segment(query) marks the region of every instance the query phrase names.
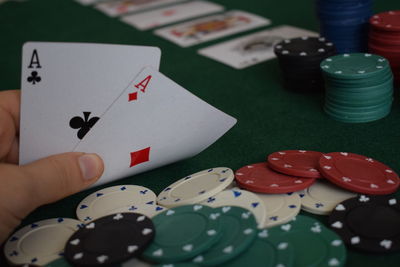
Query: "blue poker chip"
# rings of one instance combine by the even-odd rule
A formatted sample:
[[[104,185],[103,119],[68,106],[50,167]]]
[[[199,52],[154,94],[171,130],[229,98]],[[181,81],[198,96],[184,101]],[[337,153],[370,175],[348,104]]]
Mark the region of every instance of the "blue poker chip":
[[[320,34],[335,44],[338,53],[359,52],[365,52],[367,49],[368,21],[372,14],[372,0],[359,0],[355,1],[349,0],[344,1],[332,0],[316,0],[316,10],[317,16],[320,22]]]

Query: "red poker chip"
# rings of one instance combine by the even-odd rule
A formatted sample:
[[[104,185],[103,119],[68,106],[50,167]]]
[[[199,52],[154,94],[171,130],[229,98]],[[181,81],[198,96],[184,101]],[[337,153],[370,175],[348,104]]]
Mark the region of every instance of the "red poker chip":
[[[315,179],[295,177],[279,173],[275,171],[268,167],[268,163],[263,162],[261,163],[257,163],[250,165],[245,166],[239,169],[235,173],[235,178],[238,185],[242,188],[246,189],[250,191],[261,193],[268,193],[277,194],[288,193],[297,191],[305,189],[312,185],[315,181]]]
[[[391,34],[390,33],[384,34],[377,33],[376,31],[371,31],[368,36],[369,36],[370,40],[373,40],[374,42],[391,45],[399,45],[400,43],[400,35],[398,36],[394,36]]]
[[[323,178],[318,170],[318,162],[323,153],[315,151],[297,150],[287,150],[285,151],[281,151],[270,154],[267,159],[270,168],[274,170],[285,174],[309,178]]]
[[[391,40],[387,38],[379,38],[373,35],[370,35],[369,38],[369,44],[375,45],[376,46],[380,46],[387,47],[392,50],[396,50],[394,49],[400,50],[400,37],[399,40]]]
[[[332,153],[324,154],[319,161],[319,170],[324,177],[333,183],[348,190],[363,194],[378,195],[389,194],[395,192],[398,188],[400,184],[400,180],[399,177],[392,169],[380,162],[362,155],[344,152],[334,152]]]
[[[373,43],[369,43],[369,46],[370,48],[380,52],[386,53],[392,55],[396,57],[400,57],[400,46],[396,47],[397,46],[392,46],[374,45]]]
[[[392,31],[400,31],[400,10],[396,10],[398,11],[389,11],[381,13],[375,15],[370,18],[370,23],[373,27],[381,30]]]

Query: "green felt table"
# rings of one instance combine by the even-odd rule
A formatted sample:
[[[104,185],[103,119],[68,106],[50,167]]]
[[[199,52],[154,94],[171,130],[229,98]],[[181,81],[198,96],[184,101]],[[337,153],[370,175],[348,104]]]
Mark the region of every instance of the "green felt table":
[[[153,34],[152,31],[139,31],[115,18],[111,18],[91,7],[81,5],[71,0],[31,0],[24,2],[6,2],[0,6],[0,90],[20,88],[21,50],[22,44],[27,41],[84,42],[158,46],[162,49],[161,72],[165,74],[204,100],[238,119],[236,126],[214,144],[195,157],[138,175],[122,179],[102,187],[120,184],[137,184],[148,187],[157,193],[174,181],[189,174],[211,167],[226,166],[235,170],[247,164],[265,161],[267,155],[277,150],[297,149],[314,150],[324,152],[347,151],[369,156],[385,163],[400,173],[400,158],[398,152],[400,148],[400,100],[396,91],[391,114],[385,118],[374,122],[358,124],[347,124],[332,120],[322,111],[323,99],[323,92],[311,94],[301,94],[288,91],[283,88],[277,60],[271,60],[239,71],[197,54],[197,49],[235,37],[232,36],[188,48],[182,48]],[[314,12],[314,1],[310,0],[297,1],[291,0],[255,0],[251,1],[229,0],[217,0],[228,9],[241,9],[272,19],[272,25],[263,28],[285,24],[318,31],[318,22]],[[23,221],[22,226],[46,218],[59,217],[75,217],[75,209],[82,198],[100,188],[94,188],[74,195],[56,203],[38,208]],[[385,255],[366,254],[348,250],[347,266],[400,266],[400,253]],[[392,9],[400,9],[398,0],[375,0],[374,9],[375,13]],[[325,223],[328,217],[309,215]],[[2,255],[0,262],[0,266],[7,265]]]

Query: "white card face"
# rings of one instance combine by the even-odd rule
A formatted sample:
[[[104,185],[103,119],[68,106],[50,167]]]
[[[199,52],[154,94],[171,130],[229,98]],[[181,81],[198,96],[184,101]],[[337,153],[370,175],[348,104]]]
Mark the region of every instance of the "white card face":
[[[152,169],[196,155],[213,143],[225,133],[236,123],[236,119],[222,112],[200,99],[165,76],[152,68],[145,68],[130,84],[123,93],[106,112],[95,126],[73,151],[97,153],[103,159],[105,166],[104,174],[96,184],[97,185]]]
[[[146,66],[151,66],[158,69],[161,55],[160,49],[155,47],[113,45],[78,43],[52,43],[31,42],[24,44],[23,51],[21,87],[22,93],[20,139],[20,165],[54,154],[71,151],[77,144],[84,133],[88,131],[94,122],[122,92],[132,79],[136,75]]]
[[[156,30],[154,34],[158,35],[183,47],[187,47],[222,37],[270,24],[270,20],[259,16],[242,11],[230,11],[225,13],[194,20]]]
[[[168,24],[182,20],[203,15],[224,10],[224,7],[220,5],[205,1],[196,1],[194,2],[184,3],[155,10],[137,14],[129,15],[122,17],[121,20],[131,25],[140,30],[145,30]]]
[[[109,1],[96,5],[96,8],[108,15],[114,17],[132,12],[140,11],[152,8],[154,8],[169,4],[186,1],[187,0],[118,0],[116,1]]]
[[[237,69],[242,69],[259,63],[276,57],[273,50],[275,44],[285,39],[306,36],[318,36],[318,33],[290,26],[283,25],[273,28],[221,43],[199,50],[198,53],[205,56],[226,64]]]

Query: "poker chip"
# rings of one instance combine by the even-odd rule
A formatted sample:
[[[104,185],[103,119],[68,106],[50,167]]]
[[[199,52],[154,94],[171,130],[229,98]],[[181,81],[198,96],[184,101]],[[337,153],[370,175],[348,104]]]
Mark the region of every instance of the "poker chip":
[[[250,247],[246,251],[239,256],[232,260],[224,264],[218,266],[225,267],[234,267],[253,266],[257,267],[266,266],[293,266],[294,258],[294,253],[293,246],[288,242],[282,241],[281,235],[277,234],[271,236],[268,229],[262,229],[257,232],[257,237]]]
[[[376,14],[370,18],[369,22],[370,24],[369,39],[368,43],[369,51],[372,53],[378,54],[388,59],[391,65],[395,80],[398,85],[400,84],[400,10],[394,11],[394,10]]]
[[[368,18],[372,15],[373,1],[371,0],[349,0],[345,1],[329,0],[316,0],[316,11],[320,26],[320,32],[321,36],[325,37],[334,43],[338,53],[366,52],[367,48],[368,28]]]
[[[22,228],[13,234],[11,236],[5,244],[4,249],[4,254],[9,262],[16,265],[23,264],[45,265],[59,258],[63,255],[65,244],[70,237],[76,231],[83,226],[81,222],[73,219],[65,218],[52,218],[33,223]]]
[[[293,247],[294,255],[294,261],[293,266],[344,266],[346,261],[346,249],[340,237],[334,232],[315,219],[302,215],[298,215],[291,221],[286,224],[271,228],[266,230],[267,239],[274,238],[283,244],[288,243]]]
[[[127,260],[139,254],[148,246],[155,236],[154,226],[151,220],[144,215],[133,213],[120,213],[100,218],[89,223],[72,235],[67,242],[65,248],[65,257],[71,264],[81,266],[108,265],[117,264]]]
[[[121,264],[121,267],[150,267],[155,266],[151,264],[138,259],[139,258],[133,258]]]
[[[150,202],[150,203],[139,204],[125,207],[119,208],[115,210],[110,214],[109,215],[116,213],[137,213],[142,214],[150,218],[151,218],[160,213],[166,210],[167,210],[167,208],[154,204],[154,202]]]
[[[375,15],[370,18],[370,21],[374,28],[377,28],[384,31],[391,31],[400,32],[400,11],[388,11],[386,12],[380,13]]]
[[[72,267],[72,265],[68,263],[68,261],[63,257],[61,258],[60,258],[47,264],[47,265],[44,266],[46,267]]]
[[[361,196],[349,199],[337,205],[329,217],[329,222],[330,226],[343,240],[350,247],[358,250],[370,252],[389,252],[400,251],[400,233],[399,229],[400,221],[400,203],[396,198],[389,196],[369,196],[361,195]]]
[[[222,226],[221,231],[221,237],[215,245],[205,252],[195,257],[192,261],[193,263],[208,266],[218,266],[238,256],[249,247],[250,247],[256,237],[257,231],[257,223],[252,213],[246,209],[232,206],[226,206],[215,209],[216,215],[217,213]]]
[[[400,180],[397,174],[392,169],[380,162],[366,156],[345,152],[334,152],[323,155],[320,159],[319,164],[319,169],[324,177],[333,183],[341,187],[354,192],[365,194],[378,195],[394,193],[398,188],[400,184]]]
[[[94,220],[98,218],[112,214],[117,213],[119,209],[144,204],[155,204],[156,198],[155,193],[148,188],[136,185],[119,185],[102,189],[89,195],[80,202],[76,210],[77,218],[82,221],[87,222]]]
[[[226,190],[222,191],[216,195],[215,195],[200,203],[214,208],[226,206],[234,206],[243,208],[248,210],[252,212],[256,219],[259,228],[262,228],[265,223],[267,215],[266,208],[262,200],[255,194],[251,192],[243,190],[237,189],[230,190]]]
[[[163,263],[171,263],[183,261],[191,259],[207,250],[215,244],[221,236],[221,225],[218,212],[211,208],[200,204],[187,205],[176,207],[159,214],[152,219],[156,230],[156,235],[153,241],[148,248],[144,251],[142,256],[146,259],[154,262]]]
[[[262,194],[258,193],[260,194],[256,194],[263,202],[266,209],[267,215],[265,222],[263,226],[264,228],[268,228],[285,223],[289,221],[295,217],[300,211],[301,206],[301,202],[300,198],[298,194],[291,193],[283,194]]]
[[[330,57],[321,62],[321,67],[325,74],[330,77],[335,78],[342,79],[355,79],[370,78],[383,73],[387,70],[388,64],[387,60],[381,56],[365,53],[353,53],[351,54],[342,54]]]
[[[263,162],[245,166],[239,169],[235,172],[235,176],[236,182],[240,187],[254,192],[263,193],[268,193],[277,194],[288,193],[297,191],[302,190],[310,186],[314,183],[315,179],[309,178],[303,178],[285,175],[274,171],[269,167],[269,164]]]
[[[319,159],[322,154],[323,153],[315,151],[297,150],[287,150],[285,151],[275,152],[269,155],[267,160],[270,168],[278,172],[284,173],[284,174],[302,177],[317,178],[322,178],[317,168]]]
[[[157,267],[198,267],[199,265],[188,262],[184,262],[180,263],[175,263],[161,264],[155,266]]]
[[[157,202],[164,207],[173,207],[183,205],[198,203],[218,193],[223,190],[232,183],[234,176],[233,172],[231,169],[224,167],[218,167],[205,170],[196,173],[185,177],[172,184],[163,190],[157,197]]]
[[[275,45],[274,52],[278,59],[281,68],[285,86],[287,89],[295,91],[314,91],[316,90],[321,91],[323,87],[323,81],[319,65],[322,60],[335,54],[335,49],[332,43],[327,41],[323,38],[313,37],[301,37],[297,38],[287,39],[282,41]]]
[[[390,112],[393,99],[393,76],[388,61],[384,58],[377,55],[365,53],[354,53],[352,54],[343,54],[327,58],[321,62],[321,68],[325,81],[326,89],[324,111],[332,118],[339,121],[349,123],[358,123],[374,121],[386,117]]]
[[[322,180],[317,180],[313,185],[306,189],[295,193],[297,193],[300,196],[302,209],[306,211],[314,214],[323,215],[329,215],[336,206],[336,205],[345,200],[356,196],[356,194],[350,192],[342,189],[326,181]]]

